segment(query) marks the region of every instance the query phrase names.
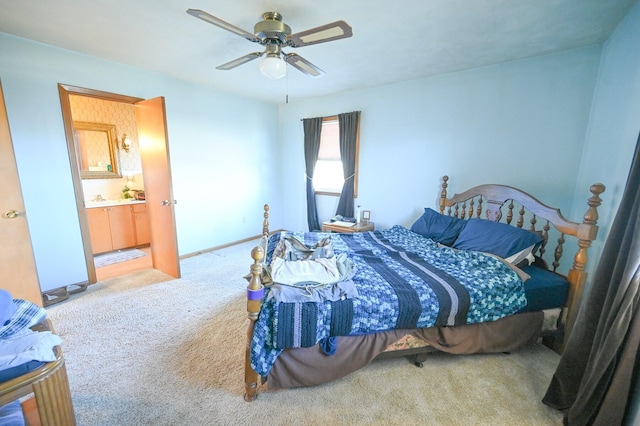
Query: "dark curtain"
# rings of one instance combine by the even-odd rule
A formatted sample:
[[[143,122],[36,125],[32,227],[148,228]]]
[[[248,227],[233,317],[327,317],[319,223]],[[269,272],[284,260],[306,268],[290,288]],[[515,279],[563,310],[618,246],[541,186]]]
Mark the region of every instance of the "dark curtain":
[[[640,141],[639,137],[630,172],[619,208],[609,234],[590,287],[585,296],[558,366],[543,400],[545,404],[565,412],[565,423],[569,425],[619,425],[626,421],[625,415],[629,415],[630,401],[640,368],[638,353],[640,346],[640,315],[638,311],[640,294]]]
[[[354,112],[338,114],[339,125],[340,153],[345,178],[336,213],[345,217],[354,217],[355,171],[356,143],[357,141],[358,123],[360,115],[359,110]]]
[[[319,152],[321,131],[322,127],[322,117],[314,118],[303,119],[304,139],[304,149],[306,172],[306,188],[307,210],[307,220],[310,231],[318,231],[321,229],[319,224],[315,192],[312,179]]]

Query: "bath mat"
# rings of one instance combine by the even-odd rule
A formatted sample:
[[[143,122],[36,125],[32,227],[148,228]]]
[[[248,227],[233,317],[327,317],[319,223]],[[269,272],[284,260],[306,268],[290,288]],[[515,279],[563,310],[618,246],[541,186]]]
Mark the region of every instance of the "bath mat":
[[[94,263],[96,268],[97,268],[117,263],[126,261],[145,256],[147,254],[141,250],[135,249],[130,249],[126,250],[120,250],[108,253],[98,255],[94,256]]]

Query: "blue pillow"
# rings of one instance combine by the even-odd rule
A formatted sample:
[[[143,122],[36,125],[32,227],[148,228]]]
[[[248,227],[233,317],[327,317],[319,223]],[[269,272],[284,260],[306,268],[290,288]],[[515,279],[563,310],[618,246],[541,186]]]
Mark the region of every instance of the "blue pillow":
[[[470,250],[488,252],[504,258],[511,256],[525,249],[539,245],[544,240],[541,236],[531,231],[519,228],[502,223],[483,219],[474,218],[467,221],[467,223],[456,240],[453,248],[464,250]]]
[[[423,214],[412,226],[410,230],[430,239],[448,246],[452,245],[462,230],[465,226],[467,221],[451,216],[441,214],[429,208],[425,208]]]

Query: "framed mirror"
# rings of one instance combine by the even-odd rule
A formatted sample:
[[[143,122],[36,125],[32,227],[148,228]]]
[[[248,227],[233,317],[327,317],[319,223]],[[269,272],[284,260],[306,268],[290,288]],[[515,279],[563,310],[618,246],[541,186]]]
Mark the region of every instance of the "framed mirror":
[[[80,170],[80,175],[82,179],[98,179],[121,178],[117,150],[117,142],[115,125],[108,124],[73,121],[76,154]]]

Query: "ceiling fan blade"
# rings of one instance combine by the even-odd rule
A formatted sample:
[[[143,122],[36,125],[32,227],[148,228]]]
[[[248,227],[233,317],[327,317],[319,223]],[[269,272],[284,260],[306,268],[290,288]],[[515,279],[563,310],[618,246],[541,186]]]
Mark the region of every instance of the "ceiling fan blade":
[[[294,53],[286,54],[286,62],[294,67],[300,71],[310,76],[315,78],[323,76],[325,72],[313,64],[302,57]]]
[[[287,44],[292,47],[298,47],[305,46],[351,37],[352,35],[352,28],[344,21],[340,20],[332,23],[327,24],[314,28],[287,36]]]
[[[208,13],[198,9],[188,9],[187,13],[202,20],[217,26],[240,36],[250,41],[259,43],[262,41],[254,35],[254,34],[235,26]]]
[[[223,70],[230,70],[241,65],[258,58],[262,56],[265,52],[254,52],[231,61],[216,67],[216,69]]]

